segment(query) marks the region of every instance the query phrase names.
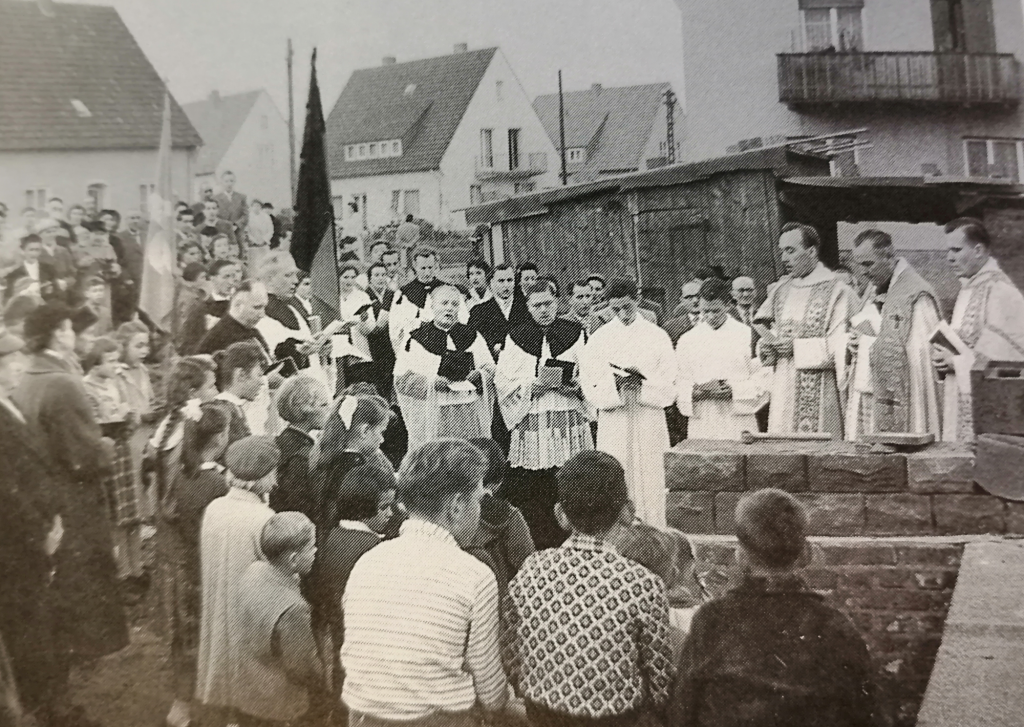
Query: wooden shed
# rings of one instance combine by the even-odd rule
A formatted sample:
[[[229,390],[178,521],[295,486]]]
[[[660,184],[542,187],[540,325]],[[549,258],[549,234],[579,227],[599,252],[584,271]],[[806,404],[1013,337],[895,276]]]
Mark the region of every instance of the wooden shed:
[[[830,176],[829,161],[820,156],[781,147],[758,150],[529,194],[471,208],[466,211],[468,224],[490,228],[490,255],[494,262],[535,262],[543,272],[565,283],[593,274],[636,277],[647,297],[667,307],[677,304],[680,286],[702,267],[718,264],[728,275],[746,274],[754,278],[760,291],[782,275],[777,243],[782,224],[795,220],[816,226],[823,240],[822,259],[831,266],[839,262],[837,223],[866,221],[943,222],[969,212],[994,223],[999,218],[997,257],[1015,274],[1024,264],[1017,242],[1022,239],[1022,186],[996,180],[939,180],[909,177],[884,179]]]

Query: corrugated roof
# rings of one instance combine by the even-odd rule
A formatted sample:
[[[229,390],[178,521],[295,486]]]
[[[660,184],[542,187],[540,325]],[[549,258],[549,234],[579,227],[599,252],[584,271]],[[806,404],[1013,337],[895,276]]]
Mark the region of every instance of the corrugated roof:
[[[214,174],[218,165],[238,133],[263,90],[257,90],[248,92],[224,96],[213,95],[203,100],[185,104],[182,108],[202,138],[204,143],[197,156],[196,167],[196,174]]]
[[[353,73],[326,121],[329,172],[333,179],[439,169],[441,160],[477,88],[497,49],[491,48],[427,59],[358,70]],[[344,152],[346,144],[402,138],[403,154],[398,157],[345,161]]]
[[[586,162],[570,171],[578,181],[590,181],[603,174],[643,170],[645,165],[644,151],[657,115],[662,109],[663,95],[670,86],[668,82],[652,84],[611,88],[593,88],[564,94],[566,149],[594,145]],[[534,102],[534,108],[556,148],[560,147],[559,132],[559,102],[557,94],[538,96]]]
[[[0,150],[52,150],[157,148],[160,138],[165,85],[113,7],[54,3],[55,17],[45,17],[35,2],[0,0]],[[172,99],[172,144],[177,147],[197,147],[203,141],[178,104]],[[79,100],[86,111],[76,109],[71,100]]]

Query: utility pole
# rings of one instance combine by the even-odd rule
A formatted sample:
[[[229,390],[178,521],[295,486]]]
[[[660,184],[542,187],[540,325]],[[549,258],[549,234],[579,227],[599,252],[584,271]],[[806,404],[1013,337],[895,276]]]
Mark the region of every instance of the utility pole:
[[[676,103],[676,96],[670,87],[665,93],[665,103],[667,111],[667,115],[666,119],[667,123],[667,164],[674,164],[676,160],[674,132],[674,111]]]
[[[559,69],[558,75],[559,111],[560,156],[561,164],[561,177],[562,185],[566,187],[568,178],[567,171],[567,165],[565,141],[564,100],[562,82],[562,73]]]
[[[286,61],[287,65],[288,97],[288,120],[289,142],[289,158],[291,201],[295,205],[296,189],[295,144],[294,110],[293,93],[293,50],[291,38],[288,38],[287,43]]]

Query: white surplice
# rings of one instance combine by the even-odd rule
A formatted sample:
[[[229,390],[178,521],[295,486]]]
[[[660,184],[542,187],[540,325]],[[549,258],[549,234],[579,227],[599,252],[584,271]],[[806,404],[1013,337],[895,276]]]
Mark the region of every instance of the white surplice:
[[[689,417],[688,439],[728,439],[739,440],[743,431],[758,432],[755,412],[765,404],[770,372],[751,356],[751,344],[753,333],[750,327],[727,315],[724,323],[716,330],[703,321],[681,336],[676,346],[676,356],[678,367],[676,383],[678,409],[683,416]],[[732,400],[712,399],[693,401],[693,386],[724,379],[732,390]]]
[[[485,339],[477,333],[467,351],[472,354],[474,369],[481,372],[483,380],[483,391],[465,390],[465,381],[455,385],[460,389],[436,391],[435,385],[442,356],[430,352],[415,339],[409,339],[406,346],[398,352],[394,373],[395,390],[408,433],[408,451],[436,438],[451,437],[467,439],[490,436],[491,417],[494,405],[493,377],[495,366]],[[448,350],[457,350],[449,337],[447,341]]]
[[[423,323],[433,321],[434,313],[430,296],[428,293],[423,308],[419,307],[399,291],[396,295],[389,316],[389,333],[394,351],[400,351],[404,346],[410,334]],[[460,298],[458,317],[460,323],[466,324],[469,319],[469,309],[464,298]]]
[[[952,316],[951,326],[971,349],[974,356],[954,356],[954,364],[957,376],[951,373],[945,377],[943,384],[943,441],[974,441],[969,372],[975,357],[980,356],[996,361],[1024,361],[1024,296],[1003,271],[995,259],[991,257],[973,278],[963,278]],[[958,381],[967,384],[963,391]]]
[[[805,278],[784,278],[769,289],[769,296],[755,316],[755,321],[770,321],[773,335],[794,339],[793,358],[778,358],[772,377],[768,432],[773,433],[814,432],[831,432],[841,436],[843,423],[837,380],[845,378],[845,352],[847,327],[854,297],[852,290],[820,262]],[[821,324],[817,326],[818,335],[801,335],[801,331],[819,316]]]
[[[625,469],[629,491],[639,517],[656,528],[666,526],[666,500],[664,452],[670,449],[664,409],[675,401],[676,361],[671,341],[665,331],[638,314],[628,327],[616,316],[592,334],[581,359],[581,384],[586,398],[598,411],[597,449],[615,456]],[[638,393],[618,392],[612,366],[634,367],[645,377]]]
[[[905,346],[909,364],[909,433],[933,433],[938,440],[940,434],[940,413],[937,383],[931,360],[931,346],[929,339],[941,317],[932,298],[922,297],[913,304],[911,319],[911,329]],[[870,352],[876,336],[861,335],[855,359],[847,374],[847,405],[845,417],[845,438],[852,441],[875,431],[872,375],[870,361]],[[891,291],[897,279],[908,267],[908,263],[900,257],[894,270],[890,283]],[[861,309],[877,305],[876,291],[873,286],[866,294]]]

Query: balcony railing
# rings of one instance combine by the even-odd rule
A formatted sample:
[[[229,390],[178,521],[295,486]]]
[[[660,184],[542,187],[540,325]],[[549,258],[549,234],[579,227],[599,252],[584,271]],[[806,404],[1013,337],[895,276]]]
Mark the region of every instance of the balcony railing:
[[[1019,63],[1012,54],[974,54],[918,52],[839,53],[778,54],[779,101],[793,107],[843,103],[902,103],[964,105],[1016,105],[1020,102]]]
[[[475,157],[475,173],[478,180],[513,180],[526,179],[544,173],[548,171],[547,154],[543,152],[539,152],[521,156],[517,167],[503,169],[497,166],[497,160],[492,160],[489,166],[487,160]]]

